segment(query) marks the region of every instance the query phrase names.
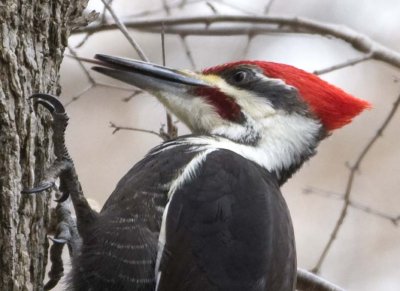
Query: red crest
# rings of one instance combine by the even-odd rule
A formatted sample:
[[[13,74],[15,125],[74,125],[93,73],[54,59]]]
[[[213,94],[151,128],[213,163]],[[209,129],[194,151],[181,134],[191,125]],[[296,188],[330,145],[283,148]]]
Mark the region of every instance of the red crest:
[[[219,66],[204,70],[203,73],[208,74],[217,74],[225,69],[244,64],[254,65],[260,67],[268,78],[274,78],[283,80],[286,84],[295,87],[299,91],[300,95],[308,104],[313,112],[321,121],[325,128],[329,131],[339,128],[351,122],[353,118],[359,114],[364,110],[371,107],[371,104],[366,101],[357,98],[345,92],[339,88],[321,79],[317,76],[292,66],[278,63],[258,61],[242,61]]]

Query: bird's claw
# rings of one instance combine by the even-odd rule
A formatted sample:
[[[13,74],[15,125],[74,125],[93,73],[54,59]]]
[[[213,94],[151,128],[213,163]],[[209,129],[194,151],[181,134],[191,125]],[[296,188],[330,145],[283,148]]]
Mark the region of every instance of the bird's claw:
[[[67,192],[62,192],[61,196],[53,201],[56,201],[54,202],[60,203],[65,202],[69,197],[69,193]]]
[[[55,186],[57,193],[58,191],[62,194],[55,200],[58,204],[56,208],[57,220],[56,228],[54,237],[49,239],[53,241],[50,252],[51,269],[49,273],[49,281],[44,285],[44,290],[49,290],[55,287],[63,275],[64,267],[63,269],[62,253],[64,246],[67,245],[71,257],[80,251],[81,241],[76,222],[72,217],[67,205],[65,202],[70,195],[75,195],[75,203],[81,203],[80,211],[85,213],[94,214],[89,206],[82,192],[78,178],[72,161],[65,146],[65,132],[68,122],[68,117],[62,104],[59,99],[51,95],[38,93],[31,96],[30,98],[33,102],[35,108],[40,105],[46,108],[51,114],[53,118],[52,126],[53,132],[53,136],[54,152],[56,159],[50,168],[46,170],[43,178],[36,188],[21,191],[25,194],[37,193],[48,189],[54,186],[57,179],[60,180],[59,190]]]
[[[35,107],[42,105],[53,115],[53,135],[54,149],[57,159],[51,167],[46,172],[45,178],[39,183],[39,185],[31,189],[25,189],[21,192],[24,194],[31,194],[38,193],[51,188],[55,185],[55,180],[60,177],[61,174],[73,166],[65,146],[65,140],[64,135],[68,120],[68,116],[66,114],[65,109],[59,99],[52,95],[41,93],[36,93],[28,98],[33,101]],[[63,191],[62,196],[55,200],[57,202],[64,202],[69,197],[69,193]]]
[[[29,189],[25,189],[20,192],[23,194],[32,194],[39,193],[54,187],[55,185],[55,181],[62,173],[63,172],[71,168],[72,164],[67,160],[61,160],[63,161],[56,160],[53,164],[46,172],[44,179],[40,182],[39,181],[39,185],[33,188]],[[62,191],[62,196],[55,200],[57,202],[62,202],[66,200],[69,196],[69,194],[64,191]]]
[[[44,285],[44,290],[51,290],[58,284],[59,280],[63,277],[64,271],[62,256],[63,249],[65,245],[67,245],[71,258],[78,252],[81,242],[77,229],[76,222],[72,216],[70,211],[66,203],[59,203],[55,210],[56,227],[54,237],[48,237],[53,243],[50,249],[50,261],[51,265],[49,273],[49,281]]]
[[[29,189],[25,189],[20,192],[23,194],[33,194],[41,192],[49,189],[53,187],[54,187],[55,184],[54,181],[50,181],[52,182],[43,182],[41,183],[37,186],[33,188]]]
[[[68,243],[68,240],[63,238],[49,237],[49,238],[53,243],[64,244]]]
[[[60,103],[59,99],[54,96],[47,94],[41,93],[37,93],[30,96],[29,99],[33,100],[35,106],[39,104],[43,106],[47,109],[53,114],[63,114],[65,113],[65,109],[61,102]]]

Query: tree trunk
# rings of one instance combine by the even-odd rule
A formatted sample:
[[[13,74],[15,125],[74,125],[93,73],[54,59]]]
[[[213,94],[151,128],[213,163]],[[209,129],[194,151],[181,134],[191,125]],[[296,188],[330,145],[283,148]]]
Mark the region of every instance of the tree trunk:
[[[88,0],[70,0],[47,1],[25,0],[2,0],[0,4],[0,256],[0,290],[42,290],[47,258],[48,241],[46,236],[49,220],[50,192],[33,195],[21,195],[21,189],[31,187],[41,179],[52,158],[52,147],[49,115],[40,110],[37,115],[32,111],[32,107],[26,98],[34,92],[60,94],[59,70],[67,40],[72,28],[84,23],[86,18],[81,16]]]

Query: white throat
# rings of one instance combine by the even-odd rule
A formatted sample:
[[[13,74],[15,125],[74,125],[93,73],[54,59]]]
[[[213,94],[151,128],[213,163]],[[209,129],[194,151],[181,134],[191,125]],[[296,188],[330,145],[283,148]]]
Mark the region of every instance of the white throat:
[[[189,137],[174,142],[180,144],[189,144],[193,145],[192,150],[196,151],[226,149],[234,152],[258,164],[269,171],[279,174],[283,170],[298,166],[306,159],[313,155],[314,151],[320,140],[321,124],[316,120],[303,116],[295,114],[277,114],[264,119],[257,124],[261,125],[257,130],[260,137],[259,141],[253,145],[232,141],[238,138],[241,131],[228,130],[223,135],[220,128],[216,133],[224,136],[201,136]]]

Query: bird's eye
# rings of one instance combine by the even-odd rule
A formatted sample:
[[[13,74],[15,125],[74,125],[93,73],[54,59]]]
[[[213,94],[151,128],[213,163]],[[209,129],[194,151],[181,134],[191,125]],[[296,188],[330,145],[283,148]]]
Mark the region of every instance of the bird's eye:
[[[248,78],[248,72],[242,70],[240,71],[235,72],[232,78],[235,83],[241,83],[245,82]]]

